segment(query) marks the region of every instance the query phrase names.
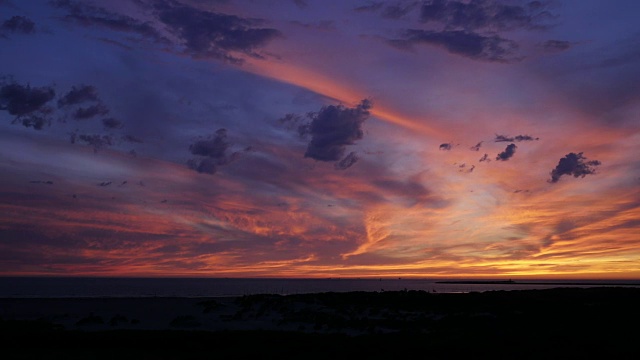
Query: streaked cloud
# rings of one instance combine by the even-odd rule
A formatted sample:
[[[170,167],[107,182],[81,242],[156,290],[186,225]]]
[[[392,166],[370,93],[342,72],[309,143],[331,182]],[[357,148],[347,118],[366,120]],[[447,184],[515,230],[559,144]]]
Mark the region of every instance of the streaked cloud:
[[[149,0],[131,2],[54,0],[4,3],[0,27],[16,15],[34,23],[33,33],[1,28],[2,43],[0,99],[0,268],[5,274],[36,275],[287,277],[474,277],[637,278],[640,161],[633,156],[639,152],[637,38],[636,3],[628,0],[606,10],[592,0],[571,8],[565,2],[495,1],[284,1],[280,2]]]

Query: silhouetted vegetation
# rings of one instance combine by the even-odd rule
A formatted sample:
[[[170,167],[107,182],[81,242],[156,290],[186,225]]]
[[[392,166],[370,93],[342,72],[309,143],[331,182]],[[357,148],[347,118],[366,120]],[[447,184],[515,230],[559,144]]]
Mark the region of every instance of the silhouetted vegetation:
[[[195,317],[187,315],[183,315],[185,316],[178,316],[171,321],[170,324],[171,327],[182,328],[192,328],[201,326],[201,324]]]
[[[91,314],[91,315],[88,316],[77,321],[76,324],[78,326],[84,326],[97,325],[104,324],[104,321],[102,317]]]
[[[318,359],[334,358],[401,359],[405,357],[432,359],[478,358],[497,359],[590,359],[599,358],[622,359],[640,358],[640,350],[636,344],[639,332],[634,326],[640,322],[640,288],[590,288],[580,289],[558,288],[547,290],[502,291],[462,294],[435,294],[419,291],[328,293],[283,296],[269,295],[245,296],[237,299],[238,311],[233,318],[250,321],[270,317],[284,328],[288,325],[297,331],[259,331],[255,330],[215,331],[193,330],[200,322],[193,316],[177,316],[171,325],[183,330],[167,331],[116,330],[100,331],[64,330],[38,322],[0,321],[4,342],[21,349],[22,358],[63,358],[67,359],[94,358],[105,359],[188,358],[277,358]],[[212,302],[199,304],[205,308],[219,306]]]

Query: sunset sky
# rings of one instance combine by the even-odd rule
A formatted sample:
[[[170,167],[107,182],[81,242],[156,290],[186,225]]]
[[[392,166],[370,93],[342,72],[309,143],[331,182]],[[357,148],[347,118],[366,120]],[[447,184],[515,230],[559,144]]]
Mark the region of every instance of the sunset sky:
[[[381,1],[368,0],[166,0],[38,1],[0,0],[0,275],[95,276],[304,277],[640,278],[640,2],[633,0],[511,1],[473,0]]]

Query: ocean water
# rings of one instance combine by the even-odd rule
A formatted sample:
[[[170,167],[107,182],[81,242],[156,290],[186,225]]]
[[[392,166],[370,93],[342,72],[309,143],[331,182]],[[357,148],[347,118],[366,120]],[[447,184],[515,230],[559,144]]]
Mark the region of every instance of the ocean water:
[[[232,278],[102,278],[80,277],[0,277],[0,298],[26,298],[107,297],[222,297],[261,294],[278,294],[283,295],[326,292],[419,290],[440,293],[458,293],[506,290],[543,289],[563,287],[626,286],[640,287],[640,280],[521,280],[510,283],[491,282],[485,283],[464,282],[458,279],[455,283],[443,283],[442,279],[346,279],[339,278],[327,279],[284,279],[248,278],[244,279]]]

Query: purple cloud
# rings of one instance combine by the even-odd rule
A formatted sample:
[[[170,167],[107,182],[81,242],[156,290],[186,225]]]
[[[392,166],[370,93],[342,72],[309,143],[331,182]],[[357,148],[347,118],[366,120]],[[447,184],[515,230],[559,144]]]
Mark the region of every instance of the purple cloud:
[[[362,129],[363,122],[370,116],[369,110],[372,106],[371,101],[364,99],[360,104],[353,108],[348,108],[341,105],[332,105],[323,107],[318,113],[311,114],[311,123],[309,124],[308,131],[312,138],[308,145],[307,149],[304,156],[321,161],[338,161],[343,157],[346,147],[363,138],[364,133]]]
[[[505,150],[497,155],[496,160],[502,161],[506,161],[510,159],[515,154],[517,147],[516,145],[512,143],[507,146]]]
[[[595,174],[597,166],[601,165],[601,162],[597,160],[592,160],[588,161],[586,157],[584,157],[582,152],[576,154],[572,152],[568,154],[563,158],[560,159],[558,164],[550,173],[551,176],[550,183],[557,183],[562,175],[572,175],[575,177],[584,177],[590,174]]]

